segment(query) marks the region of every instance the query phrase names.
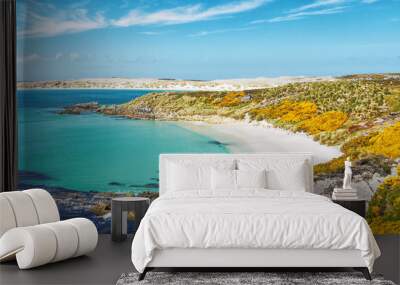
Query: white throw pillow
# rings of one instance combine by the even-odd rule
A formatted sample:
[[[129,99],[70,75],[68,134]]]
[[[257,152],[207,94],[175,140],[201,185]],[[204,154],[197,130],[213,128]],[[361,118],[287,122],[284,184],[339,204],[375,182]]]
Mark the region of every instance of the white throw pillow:
[[[192,160],[179,160],[169,161],[167,164],[167,191],[204,190],[211,190],[211,168],[220,169],[235,169],[235,160],[209,160],[203,159],[205,160],[190,161]]]
[[[208,185],[203,182],[206,182],[202,178],[208,175],[207,173],[211,169],[207,167],[198,167],[191,165],[184,165],[180,164],[170,163],[168,168],[169,174],[168,180],[169,184],[169,189],[172,191],[178,191],[206,189]]]
[[[227,190],[231,191],[236,189],[236,172],[235,170],[227,169],[220,169],[212,168],[211,171],[211,189],[215,191],[222,190]]]
[[[250,171],[266,169],[267,171],[267,188],[274,190],[305,191],[308,187],[308,182],[306,170],[306,161],[295,159],[238,159],[238,169]]]
[[[237,189],[249,188],[256,189],[263,189],[267,188],[267,171],[264,169],[260,170],[236,170]]]

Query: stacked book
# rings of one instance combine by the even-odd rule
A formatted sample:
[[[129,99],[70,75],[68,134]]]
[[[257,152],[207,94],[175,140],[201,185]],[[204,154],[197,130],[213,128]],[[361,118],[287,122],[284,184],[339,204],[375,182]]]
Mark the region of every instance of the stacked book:
[[[332,199],[335,200],[354,200],[358,199],[357,189],[351,189],[335,188],[332,195]]]

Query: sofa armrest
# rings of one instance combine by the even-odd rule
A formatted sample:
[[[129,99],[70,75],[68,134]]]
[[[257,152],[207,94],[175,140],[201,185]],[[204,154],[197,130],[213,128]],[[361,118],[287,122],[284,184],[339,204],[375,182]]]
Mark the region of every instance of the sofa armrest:
[[[49,229],[40,225],[34,226],[14,228],[6,232],[0,239],[0,261],[11,260],[15,255],[18,265],[21,269],[25,269],[42,265],[51,262],[55,254],[57,247],[57,242],[53,232]]]
[[[51,262],[55,262],[86,254],[94,250],[96,247],[98,239],[98,234],[95,226],[90,220],[82,218],[77,218],[68,220],[26,227],[19,227],[8,230],[0,239],[0,261],[10,260],[15,256],[20,269],[26,269],[35,267],[46,264]]]

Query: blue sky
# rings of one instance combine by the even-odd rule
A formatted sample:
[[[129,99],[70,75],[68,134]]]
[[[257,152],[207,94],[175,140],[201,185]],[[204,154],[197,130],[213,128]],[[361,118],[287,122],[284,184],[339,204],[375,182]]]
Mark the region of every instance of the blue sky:
[[[18,39],[17,46],[18,80],[22,81],[75,79],[101,77],[138,77],[202,79],[245,78],[264,76],[305,75],[339,75],[357,73],[388,72],[400,72],[400,0],[240,0],[236,1],[214,0],[166,0],[162,1],[130,0],[90,0],[72,1],[18,0],[17,5],[17,25]]]

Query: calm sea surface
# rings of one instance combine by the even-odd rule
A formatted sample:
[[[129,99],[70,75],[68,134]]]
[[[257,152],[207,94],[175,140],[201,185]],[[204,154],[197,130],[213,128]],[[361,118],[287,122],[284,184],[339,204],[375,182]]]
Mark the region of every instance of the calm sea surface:
[[[152,91],[140,90],[72,90],[18,90],[19,156],[20,183],[34,185],[44,185],[50,187],[62,187],[82,191],[158,191],[158,154],[163,153],[177,153],[228,152],[225,146],[217,144],[213,139],[196,133],[178,126],[173,123],[163,122],[132,120],[89,113],[81,115],[60,115],[55,113],[64,106],[79,103],[94,101],[104,104],[120,104]]]

